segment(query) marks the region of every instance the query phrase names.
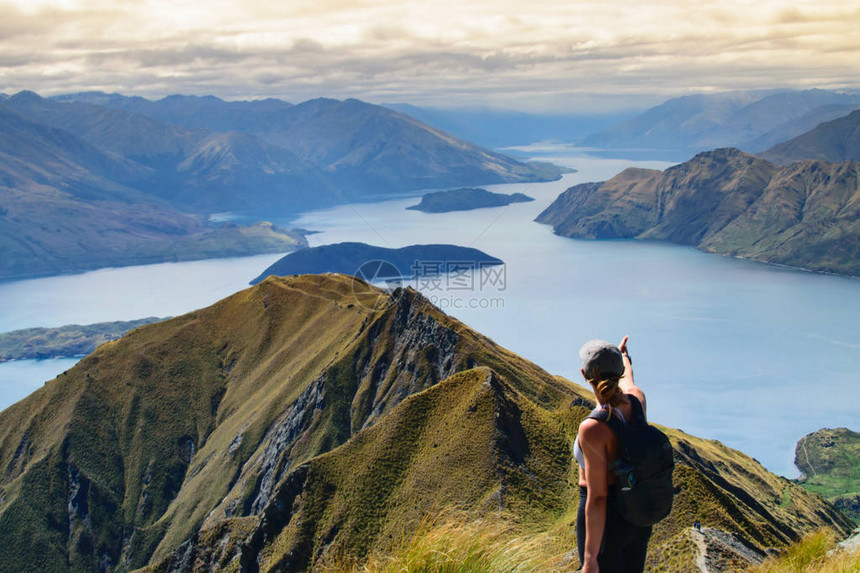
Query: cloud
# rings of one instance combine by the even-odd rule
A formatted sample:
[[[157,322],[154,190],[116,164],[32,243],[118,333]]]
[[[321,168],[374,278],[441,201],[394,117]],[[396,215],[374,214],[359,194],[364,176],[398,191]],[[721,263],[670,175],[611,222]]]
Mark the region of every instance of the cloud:
[[[625,106],[691,92],[780,87],[860,88],[858,29],[860,13],[854,2],[738,0],[692,3],[685,0],[652,0],[634,5],[620,0],[555,2],[537,0],[456,1],[302,0],[241,3],[237,0],[202,2],[178,0],[169,6],[155,0],[21,0],[0,5],[0,91],[31,89],[47,94],[94,89],[153,96],[182,92],[238,97],[278,96],[295,102],[319,95],[440,105],[486,103],[523,109],[559,108],[584,102]]]

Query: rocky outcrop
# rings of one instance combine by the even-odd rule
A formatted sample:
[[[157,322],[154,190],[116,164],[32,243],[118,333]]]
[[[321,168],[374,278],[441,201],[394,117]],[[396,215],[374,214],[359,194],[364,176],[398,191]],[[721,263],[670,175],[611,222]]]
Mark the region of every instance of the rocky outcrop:
[[[782,167],[736,149],[720,149],[700,154],[688,161],[663,171],[628,169],[606,182],[578,185],[563,192],[536,220],[553,226],[555,234],[574,238],[662,240],[695,247],[704,251],[818,271],[860,276],[860,168],[856,162],[833,163],[808,161]]]
[[[291,467],[290,450],[302,433],[306,431],[318,413],[323,408],[325,399],[324,378],[321,377],[303,392],[296,401],[290,404],[282,418],[273,426],[264,440],[265,447],[260,457],[254,460],[257,484],[255,493],[251,495],[245,505],[245,514],[259,514],[270,499],[273,487]]]

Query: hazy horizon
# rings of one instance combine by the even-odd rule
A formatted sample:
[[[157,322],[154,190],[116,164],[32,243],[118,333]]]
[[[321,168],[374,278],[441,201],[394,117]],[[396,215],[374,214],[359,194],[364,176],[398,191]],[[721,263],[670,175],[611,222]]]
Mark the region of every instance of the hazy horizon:
[[[678,0],[653,0],[633,7],[620,1],[528,2],[499,1],[470,3],[405,1],[396,3],[381,1],[263,2],[248,5],[232,0],[204,4],[191,1],[164,4],[154,0],[7,0],[1,4],[0,92],[13,93],[27,88],[46,96],[92,90],[156,98],[173,93],[240,99],[275,97],[296,103],[317,97],[356,98],[373,103],[407,103],[425,107],[488,108],[546,113],[586,113],[644,109],[674,96],[765,89],[860,89],[858,70],[860,6],[850,1],[763,1],[685,2]]]

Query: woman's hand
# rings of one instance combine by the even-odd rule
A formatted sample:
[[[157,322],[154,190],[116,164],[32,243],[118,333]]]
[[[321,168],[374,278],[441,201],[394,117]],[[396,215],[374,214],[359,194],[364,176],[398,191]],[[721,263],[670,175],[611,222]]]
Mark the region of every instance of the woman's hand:
[[[599,573],[599,567],[596,558],[590,560],[586,558],[586,562],[580,571],[580,573]]]
[[[628,336],[625,336],[619,346],[619,349],[622,354],[626,354],[628,353],[627,344],[629,338],[629,334]]]

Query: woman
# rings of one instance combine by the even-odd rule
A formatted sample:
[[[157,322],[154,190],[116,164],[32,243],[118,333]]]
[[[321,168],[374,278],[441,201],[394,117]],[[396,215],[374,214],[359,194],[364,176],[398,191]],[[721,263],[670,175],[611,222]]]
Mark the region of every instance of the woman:
[[[643,571],[651,527],[638,527],[625,522],[614,506],[615,475],[612,468],[616,458],[617,438],[607,423],[588,418],[581,423],[573,451],[579,465],[580,502],[577,520],[577,541],[582,573],[639,573]],[[635,400],[641,404],[643,415],[645,411],[645,395],[634,383],[631,362],[627,349],[627,336],[618,347],[600,340],[589,341],[580,350],[583,377],[592,385],[599,408],[608,410],[608,415],[617,417],[625,423],[633,419]]]

